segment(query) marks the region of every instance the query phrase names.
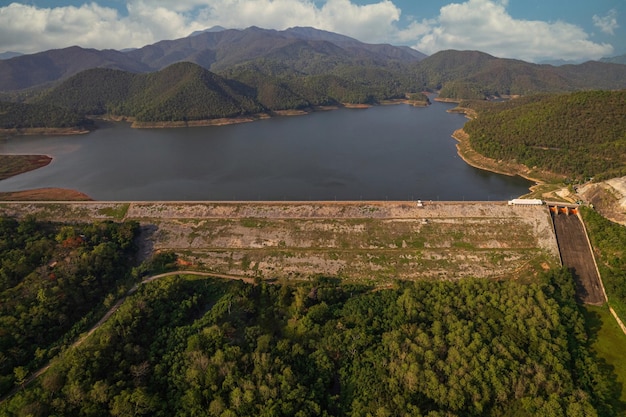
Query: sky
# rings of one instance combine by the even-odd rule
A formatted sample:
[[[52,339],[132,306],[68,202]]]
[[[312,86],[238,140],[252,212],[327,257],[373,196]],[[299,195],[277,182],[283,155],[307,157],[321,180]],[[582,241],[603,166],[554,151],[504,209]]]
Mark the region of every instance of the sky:
[[[549,60],[582,61],[626,54],[626,0],[91,0],[33,0],[20,2],[0,0],[0,52],[12,51],[30,53],[76,45],[87,48],[106,49],[120,49],[143,46],[160,40],[182,38],[195,31],[217,26],[240,29],[252,26],[280,30],[296,26],[308,26],[339,33],[370,43],[386,43],[409,46],[429,55],[441,50],[479,50],[498,57],[519,59],[530,62],[541,62]]]

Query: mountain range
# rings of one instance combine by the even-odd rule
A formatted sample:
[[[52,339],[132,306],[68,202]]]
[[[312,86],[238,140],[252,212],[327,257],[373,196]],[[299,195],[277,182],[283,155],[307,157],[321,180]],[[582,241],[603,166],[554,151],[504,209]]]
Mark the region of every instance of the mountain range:
[[[556,66],[534,64],[518,60],[497,58],[479,51],[442,51],[429,56],[407,47],[367,44],[343,35],[311,28],[296,27],[281,31],[251,27],[243,30],[212,28],[180,39],[163,41],[140,48],[121,51],[86,49],[77,46],[16,57],[0,61],[0,100],[61,107],[62,119],[66,118],[64,111],[69,110],[80,116],[92,114],[108,114],[149,122],[168,122],[233,117],[284,110],[303,109],[324,105],[359,104],[374,104],[384,100],[405,98],[409,92],[438,91],[440,97],[454,100],[599,89],[617,90],[626,88],[626,64],[591,61],[582,64]],[[14,120],[7,120],[6,126],[20,126]]]
[[[393,62],[416,62],[427,56],[408,47],[366,44],[346,36],[310,28],[293,28],[282,31],[270,30],[252,27],[242,30],[233,29],[196,33],[181,39],[164,41],[127,51],[85,49],[77,46],[15,57],[11,59],[0,61],[0,91],[13,91],[51,84],[90,68],[108,68],[136,72],[154,72],[181,61],[192,62],[212,71],[218,71],[240,64],[260,59],[279,60],[290,59],[294,60],[323,59],[326,65],[316,67],[321,71],[331,66],[347,64],[386,66]]]
[[[616,56],[614,57],[603,58],[599,61],[604,62],[621,64],[626,64],[626,54],[624,54],[622,55]]]

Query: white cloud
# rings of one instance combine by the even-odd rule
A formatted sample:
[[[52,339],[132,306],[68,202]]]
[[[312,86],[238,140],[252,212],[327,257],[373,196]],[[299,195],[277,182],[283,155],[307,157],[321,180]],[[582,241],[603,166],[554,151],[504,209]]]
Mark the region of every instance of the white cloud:
[[[252,25],[279,30],[294,26],[311,26],[348,35],[366,42],[414,44],[417,50],[430,54],[443,49],[477,49],[496,55],[533,61],[548,58],[576,59],[609,56],[612,52],[612,46],[592,42],[580,27],[563,22],[545,22],[513,19],[506,11],[508,0],[467,0],[463,3],[454,3],[443,6],[437,19],[402,19],[406,24],[400,25],[401,10],[390,0],[378,0],[361,6],[350,0],[126,0],[127,14],[121,15],[116,10],[91,3],[78,7],[42,8],[16,3],[0,8],[0,51],[12,50],[27,53],[76,45],[101,49],[138,47],[161,40],[183,37],[194,31],[217,25],[233,28],[244,28]],[[594,17],[594,22],[606,30],[614,30],[617,26],[615,14],[611,12],[603,18]]]
[[[617,22],[617,12],[615,9],[611,9],[606,16],[602,17],[595,15],[592,18],[593,24],[597,27],[604,33],[611,35],[614,35],[614,32],[619,26]]]
[[[43,9],[17,3],[13,3],[8,6],[0,8],[0,50],[12,50],[27,53],[76,45],[101,49],[122,47],[131,44],[136,46],[154,41],[151,35],[126,18],[121,18],[114,9],[101,7],[94,3],[84,5],[80,7],[69,6],[50,9]]]
[[[479,50],[501,57],[515,58],[534,62],[556,58],[568,60],[593,59],[610,55],[613,51],[612,45],[595,43],[589,40],[588,35],[583,29],[575,25],[559,21],[551,23],[542,21],[523,20],[515,19],[506,12],[508,1],[486,0],[469,0],[464,3],[446,5],[440,9],[440,15],[428,32],[415,44],[415,48],[428,54],[444,49]]]
[[[378,42],[392,38],[396,30],[394,24],[400,18],[400,10],[389,0],[382,0],[368,5],[358,5],[349,0],[327,0],[319,5],[309,0],[126,0],[128,15],[122,16],[115,10],[92,3],[77,7],[42,8],[16,3],[0,8],[0,50],[14,50],[22,52],[32,52],[75,45],[100,49],[138,47],[161,40],[183,37],[196,30],[201,30],[216,25],[233,28],[243,28],[254,25],[265,28],[282,29],[294,26],[311,26],[352,36],[367,42]]]

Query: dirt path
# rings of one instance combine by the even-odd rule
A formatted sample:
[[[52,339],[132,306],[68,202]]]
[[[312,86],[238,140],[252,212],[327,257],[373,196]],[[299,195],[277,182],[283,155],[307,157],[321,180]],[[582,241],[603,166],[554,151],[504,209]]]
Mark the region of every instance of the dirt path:
[[[149,283],[159,279],[176,275],[190,275],[210,277],[233,280],[240,280],[247,283],[255,283],[253,278],[242,277],[231,275],[194,271],[182,270],[184,271],[175,271],[163,273],[144,278],[142,281],[134,286],[106,312],[104,316],[86,333],[81,336],[78,340],[71,345],[69,349],[73,349],[83,344],[85,340],[103,325],[121,306],[127,297],[135,293],[141,285]],[[51,367],[51,361],[39,369],[29,376],[21,386],[16,387],[0,399],[0,404],[5,401],[31,384],[35,380],[46,372]]]

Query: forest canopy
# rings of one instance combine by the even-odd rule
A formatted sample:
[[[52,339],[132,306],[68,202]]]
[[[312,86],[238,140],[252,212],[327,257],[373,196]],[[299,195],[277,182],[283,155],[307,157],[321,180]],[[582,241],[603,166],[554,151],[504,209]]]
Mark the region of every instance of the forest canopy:
[[[516,161],[530,168],[536,167],[574,179],[597,178],[608,178],[626,175],[626,90],[618,91],[593,91],[565,94],[530,96],[503,102],[490,102],[468,101],[460,103],[460,107],[467,107],[477,112],[478,116],[464,125],[465,132],[469,134],[472,148],[483,155],[497,160]]]
[[[52,104],[31,104],[7,102],[0,101],[0,129],[48,128],[89,128],[93,123],[76,112],[56,106]]]
[[[589,349],[583,319],[574,300],[572,278],[566,271],[555,271],[536,285],[470,279],[457,282],[433,282],[396,283],[394,288],[375,292],[366,287],[345,285],[326,279],[295,286],[271,285],[176,276],[142,286],[93,336],[58,360],[33,386],[15,395],[0,408],[0,415],[124,416],[129,415],[173,416],[194,415],[225,416],[507,416],[614,416],[609,400],[612,392],[610,374],[601,368]]]
[[[134,222],[119,224],[107,222],[73,226],[39,222],[30,217],[20,221],[10,218],[0,217],[0,396],[7,393],[19,380],[19,375],[23,375],[53,357],[79,334],[99,312],[97,306],[102,307],[116,298],[117,287],[129,279],[134,253],[134,239],[138,230],[138,224]]]

